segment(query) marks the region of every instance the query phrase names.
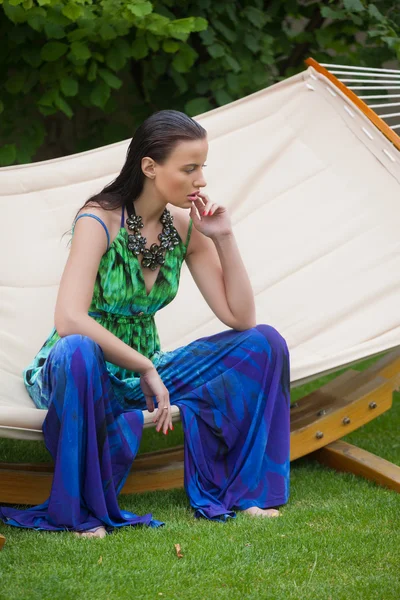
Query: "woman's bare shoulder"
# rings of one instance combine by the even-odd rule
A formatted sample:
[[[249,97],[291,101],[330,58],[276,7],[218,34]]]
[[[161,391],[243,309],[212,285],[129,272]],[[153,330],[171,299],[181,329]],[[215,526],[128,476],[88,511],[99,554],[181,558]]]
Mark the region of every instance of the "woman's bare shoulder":
[[[121,215],[122,207],[118,207],[114,209],[110,210],[102,207],[97,201],[91,201],[80,209],[76,216],[75,220],[80,216],[84,214],[92,214],[101,219],[109,232],[110,238],[110,243],[114,238],[120,229],[121,219]]]
[[[104,223],[111,226],[115,218],[114,211],[108,210],[102,207],[98,202],[93,201],[84,205],[77,213],[76,218],[84,214],[93,214],[103,220]]]

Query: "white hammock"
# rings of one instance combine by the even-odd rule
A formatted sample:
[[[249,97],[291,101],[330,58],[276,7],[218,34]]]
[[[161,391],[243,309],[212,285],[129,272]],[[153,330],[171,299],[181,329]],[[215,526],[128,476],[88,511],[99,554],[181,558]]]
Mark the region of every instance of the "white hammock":
[[[400,152],[343,92],[311,66],[304,73],[196,118],[208,131],[210,149],[207,163],[208,195],[230,208],[236,236],[256,295],[257,321],[274,325],[287,340],[291,354],[291,378],[293,385],[363,358],[400,345],[400,201]],[[61,238],[84,201],[116,176],[125,160],[129,140],[87,152],[46,162],[0,169],[1,252],[0,325],[0,436],[40,440],[42,423],[47,411],[36,410],[23,385],[21,372],[32,360],[52,328],[58,284],[67,255],[67,237]],[[168,350],[226,328],[211,313],[184,267],[177,299],[156,316],[163,348]]]

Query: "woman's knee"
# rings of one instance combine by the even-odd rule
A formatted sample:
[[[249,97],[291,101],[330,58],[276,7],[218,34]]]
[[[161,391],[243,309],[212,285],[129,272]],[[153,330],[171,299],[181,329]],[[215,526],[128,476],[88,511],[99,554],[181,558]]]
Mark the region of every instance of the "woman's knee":
[[[269,346],[277,350],[281,350],[288,354],[288,347],[285,339],[279,332],[279,331],[270,325],[264,324],[258,324],[253,328],[257,333],[262,335],[265,339]]]
[[[73,356],[77,350],[86,356],[95,358],[101,351],[100,346],[93,340],[87,336],[79,334],[72,334],[60,338],[52,349],[52,354],[67,360]]]

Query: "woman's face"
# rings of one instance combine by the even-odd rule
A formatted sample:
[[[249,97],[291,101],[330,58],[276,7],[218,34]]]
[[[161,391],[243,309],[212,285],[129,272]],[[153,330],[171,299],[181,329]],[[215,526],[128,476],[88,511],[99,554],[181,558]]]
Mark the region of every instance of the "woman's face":
[[[185,208],[191,207],[192,201],[187,197],[200,191],[206,184],[203,172],[208,151],[208,143],[206,138],[195,140],[178,142],[170,154],[167,160],[162,164],[155,163],[154,172],[155,173],[154,182],[157,191],[166,202],[178,207]]]

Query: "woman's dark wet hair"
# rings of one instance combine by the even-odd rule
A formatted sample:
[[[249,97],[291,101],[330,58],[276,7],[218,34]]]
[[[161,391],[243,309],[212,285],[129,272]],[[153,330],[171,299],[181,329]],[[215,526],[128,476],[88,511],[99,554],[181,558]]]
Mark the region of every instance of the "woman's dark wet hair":
[[[128,149],[125,163],[121,171],[115,180],[103,188],[100,192],[89,198],[78,211],[87,206],[99,205],[106,210],[112,210],[124,206],[138,198],[143,189],[145,175],[143,173],[141,167],[141,161],[143,157],[148,156],[161,165],[168,157],[178,142],[202,139],[206,138],[207,132],[200,124],[182,112],[174,110],[163,110],[154,113],[143,122],[135,132]]]

